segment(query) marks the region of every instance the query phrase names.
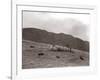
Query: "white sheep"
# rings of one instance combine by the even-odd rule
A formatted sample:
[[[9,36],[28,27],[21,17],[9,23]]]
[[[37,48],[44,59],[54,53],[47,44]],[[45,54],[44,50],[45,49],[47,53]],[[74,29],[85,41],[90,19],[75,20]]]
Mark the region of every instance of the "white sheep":
[[[68,48],[63,46],[55,45],[51,45],[50,48],[50,50],[57,51],[68,51]]]

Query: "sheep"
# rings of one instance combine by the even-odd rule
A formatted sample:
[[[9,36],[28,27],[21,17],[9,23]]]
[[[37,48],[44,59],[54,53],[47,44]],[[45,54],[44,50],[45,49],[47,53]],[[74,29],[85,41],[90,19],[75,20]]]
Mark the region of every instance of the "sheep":
[[[55,51],[67,51],[69,49],[67,47],[56,45],[51,45],[50,50]]]
[[[64,51],[68,51],[68,48],[67,47],[63,47]]]
[[[72,53],[73,53],[72,48],[68,45],[64,46],[54,45],[50,45],[50,50],[55,51],[66,51]]]
[[[67,44],[66,46],[68,49],[68,50],[70,53],[73,52],[71,47]]]

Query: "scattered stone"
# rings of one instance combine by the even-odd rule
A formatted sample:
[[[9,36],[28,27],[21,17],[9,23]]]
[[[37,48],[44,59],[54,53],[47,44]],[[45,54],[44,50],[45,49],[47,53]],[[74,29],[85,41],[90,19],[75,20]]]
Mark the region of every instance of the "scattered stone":
[[[81,60],[85,60],[84,59],[81,55],[80,58]]]
[[[40,53],[37,55],[42,56],[44,55],[44,53]]]
[[[59,59],[61,57],[57,56],[55,57]]]
[[[36,47],[31,45],[30,48],[34,48]]]

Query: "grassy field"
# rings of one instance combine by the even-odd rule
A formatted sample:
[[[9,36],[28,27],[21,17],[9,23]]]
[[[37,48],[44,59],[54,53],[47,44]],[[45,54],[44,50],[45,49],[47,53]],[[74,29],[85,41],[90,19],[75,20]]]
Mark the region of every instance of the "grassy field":
[[[25,40],[23,40],[22,43],[22,48],[23,46],[22,51],[22,68],[24,69],[39,68],[46,68],[59,67],[63,67],[78,66],[89,66],[89,53],[87,52],[74,49],[72,49],[73,51],[73,53],[72,53],[68,51],[54,51],[50,50],[50,44],[41,43]]]

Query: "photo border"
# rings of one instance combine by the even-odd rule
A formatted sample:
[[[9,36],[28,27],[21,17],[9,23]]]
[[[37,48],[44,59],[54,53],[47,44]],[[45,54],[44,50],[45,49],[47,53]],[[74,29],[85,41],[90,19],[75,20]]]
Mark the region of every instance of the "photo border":
[[[18,45],[17,38],[18,40],[18,36],[17,31],[18,33],[17,28],[17,24],[16,25],[16,69],[13,73],[13,69],[12,68],[14,68],[12,60],[13,60],[13,56],[13,55],[12,55],[11,54],[12,59],[11,57],[11,63],[12,67],[11,65],[11,70],[12,80],[14,80],[14,78],[18,76],[18,57],[17,50],[18,46],[17,43]],[[54,8],[52,7],[59,8],[68,8],[69,7],[65,7],[61,7],[57,6],[59,7],[53,6],[46,6],[32,5],[28,5],[26,6],[31,6],[42,7],[49,7]],[[18,6],[23,6],[23,5],[17,4],[16,7],[16,24],[17,22],[18,24],[17,20],[18,22],[17,16],[18,10]],[[93,10],[94,13],[95,9],[96,8],[78,8],[70,7],[69,8],[77,9],[84,9]],[[13,74],[16,70],[16,74],[13,75]],[[10,20],[13,22],[12,20],[14,19],[12,19]],[[13,44],[12,42],[12,46],[13,48]],[[13,15],[13,10],[12,13]],[[12,17],[14,16],[10,17],[13,18]],[[13,38],[13,36],[11,37]],[[11,40],[13,41],[13,39]],[[12,53],[13,54],[13,51],[12,52]],[[24,5],[25,6],[27,5]],[[13,29],[12,28],[12,30],[13,30]],[[12,32],[13,34],[13,31]]]

